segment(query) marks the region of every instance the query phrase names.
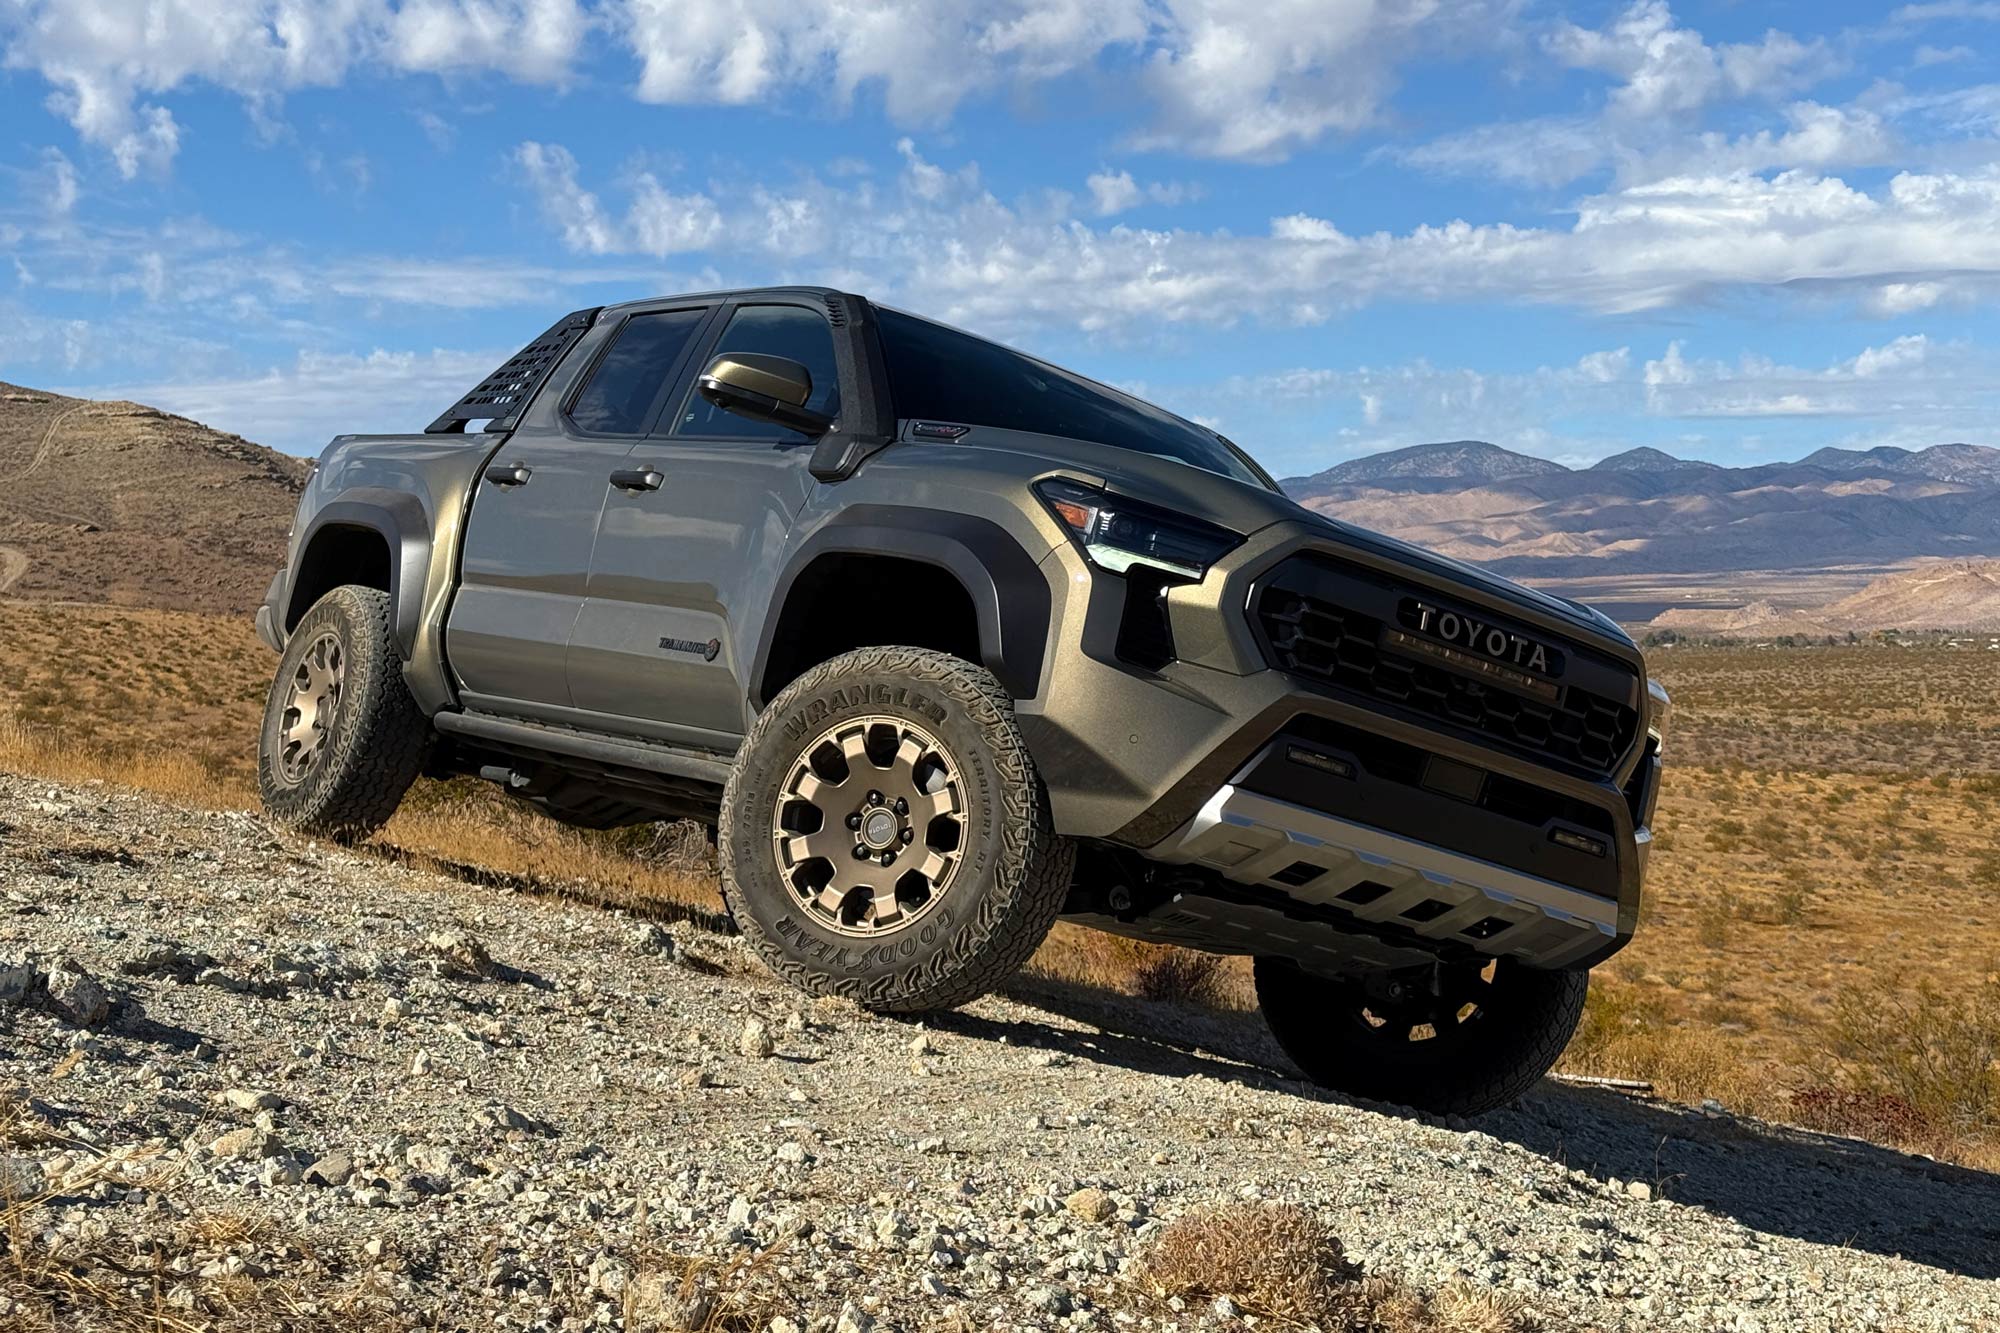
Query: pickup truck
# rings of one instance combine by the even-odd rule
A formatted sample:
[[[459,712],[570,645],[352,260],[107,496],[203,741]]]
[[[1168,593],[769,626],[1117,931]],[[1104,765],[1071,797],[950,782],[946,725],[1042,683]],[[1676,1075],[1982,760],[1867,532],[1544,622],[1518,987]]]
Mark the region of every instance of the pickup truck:
[[[274,819],[320,838],[359,839],[380,827],[419,775],[477,774],[557,819],[593,829],[688,816],[716,826],[723,896],[749,945],[790,983],[905,1014],[958,1005],[1003,982],[1062,918],[1150,941],[1251,958],[1258,1002],[1283,1048],[1309,1077],[1359,1097],[1469,1115],[1513,1099],[1547,1072],[1580,1019],[1589,969],[1623,947],[1637,923],[1668,705],[1631,640],[1600,613],[1303,509],[1228,438],[1125,394],[990,341],[835,290],[782,288],[668,297],[570,314],[417,435],[334,437],[305,488],[288,552],[256,623],[280,660],[261,731],[260,789]]]

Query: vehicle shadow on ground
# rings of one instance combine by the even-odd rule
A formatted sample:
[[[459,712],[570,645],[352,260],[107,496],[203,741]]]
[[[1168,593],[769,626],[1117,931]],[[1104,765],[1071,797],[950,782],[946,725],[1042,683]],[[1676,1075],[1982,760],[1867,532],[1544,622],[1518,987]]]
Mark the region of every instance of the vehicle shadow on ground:
[[[1469,1127],[1601,1180],[1643,1181],[1662,1197],[1710,1211],[1762,1232],[1911,1260],[1977,1279],[2000,1278],[2000,1175],[1959,1167],[1863,1142],[1753,1122],[1638,1097],[1546,1081],[1519,1105],[1481,1118]],[[1002,1021],[964,1013],[931,1020],[942,1030],[1061,1052],[1067,1057],[1171,1076],[1207,1076],[1325,1104],[1346,1101],[1301,1082],[1253,1015],[1228,1015],[1127,999],[1038,980],[1025,980],[1008,989],[1011,998],[1096,1030],[1083,1032],[1063,1022]],[[1373,1106],[1386,1114],[1410,1115],[1392,1107]]]

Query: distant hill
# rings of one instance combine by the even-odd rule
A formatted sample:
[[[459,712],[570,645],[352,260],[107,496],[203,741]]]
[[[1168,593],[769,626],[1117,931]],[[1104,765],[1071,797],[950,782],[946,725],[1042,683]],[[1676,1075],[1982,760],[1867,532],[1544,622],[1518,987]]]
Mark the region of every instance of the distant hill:
[[[1658,449],[1636,448],[1579,471],[1474,441],[1394,450],[1286,482],[1288,492],[1309,508],[1528,580],[1563,581],[1609,575],[1815,569],[1841,565],[1895,565],[1915,558],[2000,556],[2000,449],[1955,442],[1925,449],[1821,450],[1802,460],[1731,469],[1678,459]]]
[[[1715,470],[1720,466],[1706,461],[1681,459],[1651,446],[1641,446],[1600,460],[1588,469],[1594,471],[1673,472]]]
[[[1733,637],[1790,634],[1813,636],[1886,629],[2000,632],[2000,560],[1937,561],[1877,579],[1854,594],[1820,607],[1786,609],[1765,598],[1740,608],[1723,610],[1671,609],[1654,618],[1651,627],[1695,634]]]
[[[1408,447],[1352,460],[1308,477],[1288,479],[1283,484],[1290,494],[1312,493],[1321,488],[1386,481],[1417,479],[1448,479],[1466,481],[1493,481],[1510,477],[1544,475],[1568,471],[1561,464],[1515,452],[1485,442],[1468,440]]]
[[[74,601],[245,614],[259,603],[269,578],[283,558],[286,537],[309,463],[138,403],[79,400],[0,383],[0,596],[33,600]]]
[[[1925,477],[1940,480],[2000,484],[2000,450],[1961,443],[1934,446],[1917,452],[1889,446],[1863,451],[1823,448],[1801,460],[1799,465],[1850,474]]]

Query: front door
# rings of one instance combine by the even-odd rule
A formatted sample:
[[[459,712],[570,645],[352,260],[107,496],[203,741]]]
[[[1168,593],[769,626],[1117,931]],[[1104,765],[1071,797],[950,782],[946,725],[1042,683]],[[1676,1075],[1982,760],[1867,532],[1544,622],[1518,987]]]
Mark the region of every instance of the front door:
[[[568,677],[576,706],[638,723],[630,729],[691,745],[731,750],[746,727],[747,678],[757,628],[790,527],[813,482],[807,467],[813,441],[800,433],[726,413],[704,400],[693,387],[694,370],[724,351],[784,356],[807,367],[813,381],[810,410],[837,417],[841,398],[830,327],[823,311],[809,304],[756,301],[727,306],[718,317],[719,333],[682,376],[674,412],[663,414],[655,436],[635,445],[603,509],[584,602],[571,643]]]
[[[711,312],[710,306],[631,314],[603,337],[585,340],[572,355],[595,358],[554,425],[518,431],[497,450],[474,494],[462,550],[462,575],[447,623],[447,652],[468,707],[512,714],[571,704],[566,674],[567,647],[585,596],[592,549],[611,474],[653,426],[689,348]]]

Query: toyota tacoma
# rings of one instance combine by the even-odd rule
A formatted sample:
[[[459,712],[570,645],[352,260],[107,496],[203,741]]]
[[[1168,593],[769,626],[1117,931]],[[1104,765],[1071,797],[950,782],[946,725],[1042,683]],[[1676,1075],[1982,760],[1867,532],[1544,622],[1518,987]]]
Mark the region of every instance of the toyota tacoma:
[[[313,836],[354,840],[383,825],[418,775],[476,774],[561,821],[594,829],[689,816],[716,826],[723,896],[749,945],[796,987],[902,1013],[958,1006],[1007,980],[1061,917],[1138,939],[1251,958],[1258,1001],[1282,1047],[1310,1078],[1357,1096],[1467,1115],[1510,1101],[1547,1072],[1580,1019],[1589,969],[1623,947],[1637,922],[1668,704],[1629,637],[1598,612],[1306,510],[1229,439],[1124,393],[950,327],[831,289],[777,288],[665,298],[581,311],[562,319],[417,435],[335,436],[305,487],[288,553],[256,622],[280,660],[261,730],[259,785],[271,816]]]

